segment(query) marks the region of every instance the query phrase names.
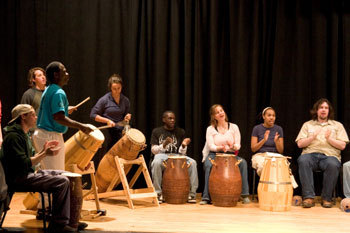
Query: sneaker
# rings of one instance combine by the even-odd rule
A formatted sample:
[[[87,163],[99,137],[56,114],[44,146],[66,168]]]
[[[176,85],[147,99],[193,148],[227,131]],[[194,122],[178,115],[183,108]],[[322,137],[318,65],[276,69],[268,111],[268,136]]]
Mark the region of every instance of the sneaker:
[[[196,203],[196,197],[194,196],[189,195],[188,197],[188,201],[186,202],[191,203]]]
[[[243,196],[242,201],[243,204],[247,204],[251,203],[251,199],[250,201],[249,197],[244,197]]]
[[[48,232],[51,233],[72,233],[77,232],[77,229],[69,226],[70,225],[64,225],[58,224],[54,222],[50,222],[48,228]]]
[[[314,206],[315,206],[314,199],[312,198],[307,198],[303,200],[302,205],[303,208],[310,208]]]
[[[157,196],[159,205],[160,204],[164,203],[163,202],[163,197],[161,193],[157,194]]]
[[[200,205],[205,205],[210,204],[209,200],[201,200],[200,203]]]
[[[332,202],[331,202],[324,200],[322,202],[322,207],[327,208],[332,208]]]

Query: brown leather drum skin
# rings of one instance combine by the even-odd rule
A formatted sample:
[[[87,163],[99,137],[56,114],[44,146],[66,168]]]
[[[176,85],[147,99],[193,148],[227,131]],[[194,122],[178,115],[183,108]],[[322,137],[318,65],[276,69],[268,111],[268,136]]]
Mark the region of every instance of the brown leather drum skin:
[[[188,171],[188,167],[185,156],[169,156],[166,162],[166,168],[163,174],[162,187],[162,193],[166,203],[173,204],[185,204],[188,198],[190,187],[189,176]]]
[[[216,206],[229,207],[236,206],[241,194],[242,186],[241,176],[236,157],[232,155],[228,154],[217,154],[214,161],[209,178],[209,193],[211,197],[212,203]]]

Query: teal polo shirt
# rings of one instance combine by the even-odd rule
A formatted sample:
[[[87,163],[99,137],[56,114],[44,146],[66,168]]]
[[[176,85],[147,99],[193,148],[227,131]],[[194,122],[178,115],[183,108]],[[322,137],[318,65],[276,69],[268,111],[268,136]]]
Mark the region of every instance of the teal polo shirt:
[[[53,115],[59,112],[64,112],[65,115],[68,116],[68,108],[69,104],[67,99],[66,94],[62,88],[56,84],[50,84],[46,89],[42,95],[40,107],[37,122],[37,127],[45,130],[50,131],[61,133],[65,133],[69,128],[60,124],[54,120]]]

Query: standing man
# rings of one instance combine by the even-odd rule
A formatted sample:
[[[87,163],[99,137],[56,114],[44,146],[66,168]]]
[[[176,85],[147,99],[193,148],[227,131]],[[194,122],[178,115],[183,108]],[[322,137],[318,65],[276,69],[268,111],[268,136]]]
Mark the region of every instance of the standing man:
[[[159,203],[163,202],[161,183],[162,185],[162,174],[165,168],[162,162],[168,159],[168,154],[173,153],[178,153],[182,155],[186,155],[186,154],[188,144],[191,142],[190,138],[185,138],[185,133],[184,129],[179,128],[175,126],[176,119],[175,114],[171,111],[165,111],[162,116],[163,126],[156,128],[152,131],[151,140],[151,150],[154,158],[151,164],[152,178],[154,187],[157,194]],[[196,203],[196,191],[198,187],[198,183],[197,164],[195,160],[187,156],[186,156],[187,162],[187,164],[191,163],[188,169],[190,182],[190,191],[188,199],[188,203]]]
[[[315,103],[311,112],[312,120],[305,122],[302,127],[296,139],[297,146],[303,149],[302,153],[298,159],[300,181],[302,185],[303,207],[308,208],[315,206],[314,199],[315,194],[314,190],[313,171],[319,170],[323,170],[323,184],[321,196],[322,198],[322,206],[326,208],[332,208],[332,193],[337,181],[341,164],[341,157],[340,152],[345,149],[346,145],[349,141],[347,134],[342,124],[334,120],[334,112],[331,103],[326,99],[322,98]]]
[[[38,113],[42,94],[46,87],[46,77],[44,69],[40,67],[35,67],[29,70],[27,80],[28,80],[28,84],[30,88],[25,92],[24,93],[21,100],[21,104],[27,104],[32,105],[36,112],[37,115]]]
[[[43,93],[40,106],[37,125],[33,138],[34,144],[37,150],[43,147],[43,146],[47,140],[55,140],[59,141],[59,146],[61,149],[58,155],[53,157],[46,157],[40,162],[44,169],[50,169],[65,170],[65,153],[63,135],[69,127],[76,128],[87,134],[89,134],[92,130],[89,126],[73,120],[67,116],[75,109],[72,108],[68,109],[68,100],[62,87],[68,84],[69,79],[69,75],[64,65],[60,62],[54,61],[49,64],[46,69],[46,74],[50,84]]]
[[[5,134],[3,145],[1,150],[3,167],[5,172],[6,182],[11,190],[37,192],[51,192],[53,196],[52,215],[53,215],[49,225],[49,232],[76,232],[78,229],[69,226],[70,212],[70,184],[68,178],[61,175],[63,171],[53,170],[40,170],[35,174],[32,167],[41,161],[44,157],[55,157],[59,149],[58,142],[54,140],[46,142],[39,152],[35,154],[34,149],[32,148],[28,134],[29,130],[35,126],[37,118],[33,107],[27,104],[18,104],[12,111],[12,119],[4,130]]]

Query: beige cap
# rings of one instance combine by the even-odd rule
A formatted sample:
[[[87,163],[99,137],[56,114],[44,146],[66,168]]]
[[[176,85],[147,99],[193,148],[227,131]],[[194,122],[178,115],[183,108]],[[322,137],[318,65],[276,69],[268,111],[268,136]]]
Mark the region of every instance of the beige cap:
[[[28,113],[32,111],[34,111],[34,109],[31,105],[25,104],[20,104],[16,106],[12,109],[11,114],[12,114],[12,118],[9,122],[9,124],[16,120],[18,117],[24,114]]]

